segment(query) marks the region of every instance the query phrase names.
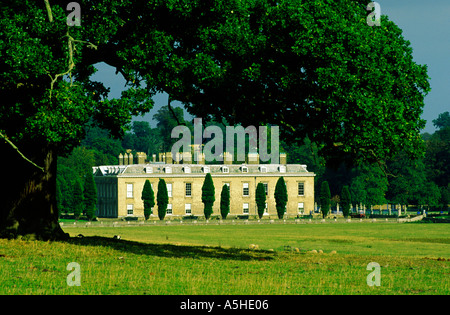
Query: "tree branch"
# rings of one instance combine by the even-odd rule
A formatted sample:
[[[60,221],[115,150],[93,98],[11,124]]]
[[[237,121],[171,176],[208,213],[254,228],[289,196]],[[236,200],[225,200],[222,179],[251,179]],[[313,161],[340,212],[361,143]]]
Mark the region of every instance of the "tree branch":
[[[50,72],[46,70],[46,71],[49,76],[51,80],[50,89],[50,101],[52,97],[52,93],[54,85],[58,78],[68,74],[70,75],[71,84],[72,86],[72,80],[71,73],[75,66],[75,64],[73,60],[73,53],[75,49],[74,43],[83,43],[88,45],[87,47],[94,49],[97,49],[97,46],[89,42],[74,39],[69,33],[69,30],[67,30],[67,34],[62,37],[67,37],[68,39],[69,60],[68,65],[68,70],[62,73],[56,74],[55,74],[54,78],[50,73]]]
[[[44,168],[40,166],[39,166],[29,159],[20,151],[16,145],[7,138],[7,136],[0,132],[0,137],[2,137],[5,141],[6,142],[15,150],[21,155],[23,159],[30,163],[34,166],[39,169],[43,172],[45,172]]]
[[[49,19],[49,20],[52,24],[53,21],[53,18],[51,8],[49,1],[50,0],[44,0],[48,15]]]
[[[180,123],[180,122],[173,109],[171,106],[171,98],[169,94],[168,101],[168,107],[173,117],[177,122],[178,125],[182,125],[186,126],[186,124],[184,123]]]
[[[379,168],[384,174],[386,178],[390,176],[395,178],[399,176],[397,176],[392,174],[393,173],[388,172],[387,168],[386,163],[378,158],[375,153],[372,149],[369,149],[369,151],[373,156],[374,157]]]

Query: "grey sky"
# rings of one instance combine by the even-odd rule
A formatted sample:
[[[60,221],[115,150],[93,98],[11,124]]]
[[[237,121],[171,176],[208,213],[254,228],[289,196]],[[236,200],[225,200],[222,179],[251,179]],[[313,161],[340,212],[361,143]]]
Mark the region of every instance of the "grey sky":
[[[403,31],[403,36],[412,43],[414,62],[427,65],[432,89],[425,99],[425,105],[422,117],[427,123],[424,132],[434,133],[435,129],[431,122],[441,113],[450,110],[450,0],[377,0],[381,7],[381,13],[388,16],[390,20],[395,22]],[[106,86],[111,88],[110,98],[119,97],[125,82],[121,75],[116,75],[111,67],[102,64],[93,79],[103,82]],[[143,117],[137,117],[136,120],[147,120],[154,126],[153,116],[160,107],[167,104],[167,95],[162,95],[155,96],[155,107]]]
[[[450,111],[450,0],[379,0],[381,8],[382,14],[388,16],[390,20],[395,22],[403,31],[403,36],[412,43],[414,61],[418,63],[427,65],[432,90],[425,99],[425,106],[422,118],[428,121],[424,131],[431,133],[436,129],[432,124],[432,120],[437,118],[439,114],[446,111]]]

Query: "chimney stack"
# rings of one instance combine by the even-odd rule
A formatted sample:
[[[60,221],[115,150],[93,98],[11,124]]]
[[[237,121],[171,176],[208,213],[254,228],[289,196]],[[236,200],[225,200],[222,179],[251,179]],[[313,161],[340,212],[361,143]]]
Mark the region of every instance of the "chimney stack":
[[[247,156],[247,163],[250,164],[259,164],[259,154],[257,153],[251,153],[249,152]]]
[[[173,164],[172,153],[170,152],[166,152],[165,155],[165,164]]]
[[[287,164],[287,154],[285,153],[280,153],[280,164]]]
[[[137,152],[137,163],[140,164],[145,164],[145,162],[147,158],[147,157],[146,153],[142,152]]]
[[[197,164],[205,164],[205,157],[204,153],[196,152],[195,152]]]
[[[182,155],[182,163],[185,164],[192,164],[192,156],[191,152],[183,152]]]
[[[233,160],[233,158],[232,154],[228,152],[224,152],[223,155],[223,160],[224,164],[232,164]]]
[[[122,153],[120,153],[118,159],[119,157],[119,165],[124,165],[124,157]]]
[[[180,164],[182,160],[182,154],[180,152],[176,152],[175,155],[174,159],[173,157],[174,162],[172,163],[176,164]]]
[[[128,163],[129,165],[133,165],[133,154],[130,152],[128,155]]]

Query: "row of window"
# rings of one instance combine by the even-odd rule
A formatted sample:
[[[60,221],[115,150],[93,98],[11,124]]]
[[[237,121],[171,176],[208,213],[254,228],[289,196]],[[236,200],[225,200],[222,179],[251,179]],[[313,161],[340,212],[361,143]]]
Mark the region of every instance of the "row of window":
[[[191,203],[186,203],[185,206],[185,215],[191,215],[192,213]],[[127,215],[133,215],[134,213],[134,208],[133,204],[128,204],[127,207]],[[242,214],[250,214],[249,209],[249,203],[243,203],[243,209]],[[299,215],[304,213],[304,203],[299,201],[298,206],[298,211]],[[166,213],[167,215],[171,215],[173,214],[172,209],[172,204],[168,204]],[[268,215],[268,205],[266,202],[265,207],[265,209],[264,213]]]
[[[185,183],[185,196],[188,197],[192,197],[192,183]],[[249,188],[249,183],[242,183],[242,195],[244,196],[248,196],[250,195]],[[298,192],[298,196],[304,196],[304,182],[298,182],[297,185]],[[128,182],[127,187],[127,198],[133,198],[133,184]],[[167,187],[168,195],[168,197],[172,197],[172,183],[166,183]],[[269,194],[268,189],[268,183],[263,183],[265,190],[266,195],[268,195]],[[223,183],[225,184],[230,188],[230,183]],[[153,189],[153,183],[152,185],[151,183],[152,187]]]
[[[277,170],[281,173],[286,173],[286,166],[279,166]],[[168,174],[171,174],[173,170],[170,166],[164,168],[164,172]],[[262,173],[267,173],[267,167],[265,166],[260,166],[258,170]],[[184,166],[183,169],[184,173],[191,173],[191,167],[187,166]],[[222,166],[221,169],[222,173],[229,173],[229,167],[225,166]],[[149,173],[153,173],[153,167],[147,166],[149,167],[145,167],[145,172],[151,174]],[[210,173],[210,167],[206,166],[202,168],[204,174],[205,173]],[[248,173],[248,167],[244,166],[240,167],[242,173]]]

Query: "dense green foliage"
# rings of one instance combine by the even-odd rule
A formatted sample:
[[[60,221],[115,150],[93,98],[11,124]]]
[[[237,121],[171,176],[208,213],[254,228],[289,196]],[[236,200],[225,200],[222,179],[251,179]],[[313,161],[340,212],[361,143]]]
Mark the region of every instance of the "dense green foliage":
[[[228,185],[224,184],[226,185],[223,185],[221,193],[220,206],[220,211],[222,219],[226,219],[226,218],[230,211],[230,193]]]
[[[441,187],[449,186],[450,170],[450,113],[447,111],[440,114],[437,119],[433,120],[433,124],[437,129],[435,133],[428,138],[425,159],[425,163],[427,170],[427,174],[430,180],[434,182]]]
[[[324,219],[327,215],[330,209],[330,201],[331,195],[328,183],[327,181],[323,181],[321,184],[320,194],[319,196],[320,210],[322,213]]]
[[[342,211],[343,215],[345,218],[349,216],[351,205],[352,205],[350,192],[348,186],[344,186],[340,197],[340,206],[342,207]]]
[[[158,185],[157,200],[158,212],[158,216],[160,220],[164,220],[166,214],[167,206],[169,201],[168,196],[167,186],[164,179],[159,179]]]
[[[286,211],[286,207],[288,199],[287,190],[285,182],[283,177],[280,177],[277,182],[275,188],[274,196],[276,205],[277,213],[279,219],[282,219]]]
[[[211,174],[207,173],[205,177],[205,179],[202,186],[202,202],[204,205],[204,214],[206,219],[209,219],[211,215],[213,212],[213,205],[215,201],[215,189]]]
[[[97,206],[97,190],[92,171],[87,173],[86,172],[84,183],[84,194],[83,192],[84,200],[85,210],[88,220],[92,220],[95,216],[95,214]]]
[[[190,9],[182,10],[179,3],[167,2],[168,15],[178,9],[185,13],[178,15],[181,25],[190,25],[180,32],[178,27],[163,29],[180,45],[165,51],[171,62],[164,64],[166,76],[172,79],[164,88],[173,98],[183,102],[189,111],[200,117],[226,118],[231,124],[238,123],[258,125],[273,122],[283,127],[285,135],[304,136],[307,130],[313,141],[320,143],[320,149],[327,158],[334,157],[357,160],[378,160],[395,154],[395,148],[403,148],[414,156],[420,155],[421,140],[417,130],[425,123],[419,118],[423,105],[423,97],[429,89],[425,67],[416,65],[412,59],[412,50],[396,25],[383,16],[382,27],[368,27],[366,21],[365,1],[288,1],[224,1],[207,6],[189,2],[184,4]],[[185,77],[193,84],[182,84]]]
[[[75,183],[73,193],[73,211],[75,219],[78,220],[84,210],[84,206],[83,201],[84,199],[83,194],[83,190],[81,185],[80,180],[76,180]]]
[[[30,137],[57,145],[60,152],[66,152],[80,141],[86,124],[93,122],[112,130],[115,135],[123,135],[131,116],[148,111],[152,105],[151,96],[157,92],[166,91],[172,100],[182,101],[190,112],[200,117],[226,118],[231,123],[254,124],[275,123],[285,128],[286,135],[305,136],[306,130],[327,157],[376,160],[394,155],[395,149],[401,147],[412,156],[420,155],[420,138],[418,131],[425,123],[420,119],[424,96],[429,90],[425,66],[414,64],[411,48],[396,25],[383,15],[381,28],[366,25],[366,1],[339,1],[261,0],[208,2],[204,1],[152,1],[146,2],[97,0],[86,3],[82,11],[82,27],[67,27],[65,6],[61,4],[51,4],[52,22],[48,21],[48,13],[41,2],[25,1],[18,5],[6,6],[2,11],[1,27],[4,35],[0,47],[2,58],[1,93],[13,102],[4,102],[1,117],[2,129],[14,142]],[[127,81],[127,89],[120,99],[111,100],[106,97],[109,92],[101,83],[89,80],[98,62],[104,62],[116,68]],[[71,75],[72,82],[63,80],[62,72]],[[14,53],[9,53],[10,43],[14,43]],[[73,47],[71,56],[67,46]]]
[[[152,213],[152,209],[155,205],[155,198],[153,189],[149,180],[146,180],[142,191],[141,199],[143,200],[144,208],[144,216],[147,221]]]
[[[265,189],[263,183],[258,183],[255,194],[255,199],[257,207],[257,212],[260,219],[261,219],[264,213],[266,200],[266,196]]]

